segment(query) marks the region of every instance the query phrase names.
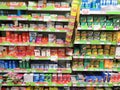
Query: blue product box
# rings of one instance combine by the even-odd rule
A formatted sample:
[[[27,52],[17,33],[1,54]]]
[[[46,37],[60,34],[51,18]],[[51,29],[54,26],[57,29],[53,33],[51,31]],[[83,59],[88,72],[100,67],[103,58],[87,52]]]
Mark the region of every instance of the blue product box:
[[[44,74],[40,74],[39,80],[40,82],[44,82],[45,80],[45,75]]]
[[[33,81],[35,82],[39,82],[39,79],[40,75],[38,74],[34,74],[33,77]]]

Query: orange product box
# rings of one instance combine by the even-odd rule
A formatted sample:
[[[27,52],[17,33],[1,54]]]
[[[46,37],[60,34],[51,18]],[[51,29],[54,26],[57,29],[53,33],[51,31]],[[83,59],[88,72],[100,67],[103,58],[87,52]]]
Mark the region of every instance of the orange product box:
[[[113,61],[111,60],[104,60],[104,68],[111,69],[113,66]]]
[[[57,49],[56,48],[53,48],[50,50],[51,56],[58,56]]]
[[[47,44],[48,42],[48,37],[47,36],[43,36],[41,41],[42,41],[43,44]]]
[[[11,56],[16,57],[17,55],[17,47],[11,46],[9,46],[8,49],[8,56]]]
[[[27,56],[33,56],[34,54],[34,48],[36,47],[30,46],[25,47],[27,48],[26,53]]]

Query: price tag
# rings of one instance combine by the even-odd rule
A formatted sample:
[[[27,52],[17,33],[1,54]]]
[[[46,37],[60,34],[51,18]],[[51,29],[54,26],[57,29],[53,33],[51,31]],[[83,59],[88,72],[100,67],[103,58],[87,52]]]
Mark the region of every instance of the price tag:
[[[10,9],[15,9],[15,7],[10,7]]]
[[[64,86],[69,86],[66,84],[64,84]]]
[[[73,84],[73,86],[78,86],[75,84]]]
[[[84,56],[80,56],[80,58],[84,58]]]
[[[78,69],[73,69],[73,71],[76,71]]]
[[[48,86],[48,84],[43,84],[46,86]]]
[[[44,21],[50,21],[50,16],[44,16]]]
[[[39,86],[39,84],[36,84],[36,86]]]
[[[87,44],[90,44],[90,42],[87,42]]]
[[[99,25],[94,25],[94,30],[100,30],[101,26]]]
[[[94,56],[90,58],[94,59],[97,57]]]
[[[106,28],[102,28],[102,30],[106,30]]]
[[[109,42],[106,44],[111,45],[111,43]]]
[[[104,55],[104,59],[107,59],[109,57],[105,56]]]
[[[25,84],[22,84],[22,86],[25,86]]]
[[[106,44],[103,42],[99,43],[102,44]]]
[[[56,86],[56,84],[51,84],[54,86]]]
[[[51,56],[51,61],[58,61],[58,56]]]
[[[90,14],[90,10],[88,9],[82,9],[81,14]]]

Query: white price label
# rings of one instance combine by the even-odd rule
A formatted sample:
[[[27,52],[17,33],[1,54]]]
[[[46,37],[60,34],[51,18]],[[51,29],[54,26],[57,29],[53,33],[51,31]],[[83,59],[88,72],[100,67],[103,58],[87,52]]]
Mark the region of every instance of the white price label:
[[[99,25],[94,25],[94,30],[100,30],[101,26]]]
[[[15,7],[10,7],[10,9],[15,9]]]
[[[90,10],[88,9],[82,9],[81,13],[84,14],[90,14]]]
[[[36,86],[39,86],[39,84],[36,84]]]
[[[56,84],[51,84],[54,86],[56,86]]]
[[[22,84],[22,86],[25,86],[25,84]]]
[[[67,86],[67,84],[64,84],[64,86]]]
[[[90,42],[87,42],[87,44],[90,44]]]
[[[50,21],[50,16],[44,16],[44,21]]]
[[[46,86],[48,86],[48,84],[43,84]]]
[[[90,58],[94,59],[97,57],[94,56]]]
[[[84,58],[84,56],[80,56],[80,58]]]
[[[51,61],[58,61],[58,56],[51,56]]]

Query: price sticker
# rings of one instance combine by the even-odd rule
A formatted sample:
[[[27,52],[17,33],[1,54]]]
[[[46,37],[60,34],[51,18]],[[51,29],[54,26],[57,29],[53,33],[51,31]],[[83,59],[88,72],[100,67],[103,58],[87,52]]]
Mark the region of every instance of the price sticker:
[[[64,86],[67,86],[67,84],[64,84]]]
[[[10,7],[10,9],[15,9],[15,7]]]
[[[94,30],[100,30],[101,26],[99,25],[94,25]]]
[[[58,61],[58,56],[51,56],[51,61]]]
[[[90,10],[88,9],[82,9],[81,14],[90,14]]]
[[[90,44],[90,42],[85,43],[88,44]]]
[[[50,16],[44,16],[44,21],[50,21]]]
[[[48,86],[48,84],[43,84],[46,86]]]

